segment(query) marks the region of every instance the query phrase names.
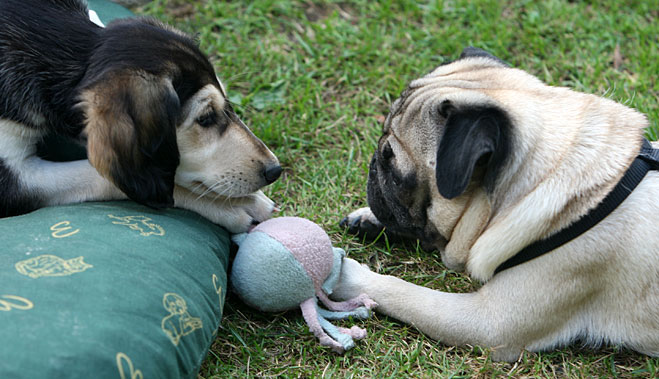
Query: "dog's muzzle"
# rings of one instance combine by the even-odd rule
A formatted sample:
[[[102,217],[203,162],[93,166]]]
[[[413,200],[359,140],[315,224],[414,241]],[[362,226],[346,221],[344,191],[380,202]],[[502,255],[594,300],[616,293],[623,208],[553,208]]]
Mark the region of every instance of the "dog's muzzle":
[[[445,240],[436,233],[428,230],[426,210],[429,204],[429,198],[417,205],[413,200],[419,188],[408,188],[404,185],[394,183],[390,169],[381,165],[377,151],[370,162],[367,190],[367,198],[369,206],[376,217],[388,230],[396,234],[419,239],[425,251],[444,247],[437,244],[438,240]]]

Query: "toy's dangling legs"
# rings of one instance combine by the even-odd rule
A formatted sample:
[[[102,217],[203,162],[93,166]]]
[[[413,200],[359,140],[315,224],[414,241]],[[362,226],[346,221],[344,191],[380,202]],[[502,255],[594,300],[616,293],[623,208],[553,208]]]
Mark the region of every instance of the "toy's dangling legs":
[[[371,314],[370,310],[362,306],[355,309],[351,311],[331,311],[318,307],[317,311],[321,317],[323,317],[329,320],[333,320],[346,319],[350,317],[361,319],[369,318]]]
[[[338,328],[332,324],[323,317],[319,316],[318,319],[321,326],[330,336],[341,344],[344,351],[353,348],[355,345],[353,338],[358,339],[366,337],[366,331],[356,326],[350,329],[342,328]]]
[[[338,353],[343,353],[346,349],[343,344],[335,340],[326,333],[320,323],[315,296],[311,298],[306,300],[300,305],[304,319],[312,332],[319,340],[322,345],[331,347],[332,350]]]
[[[341,353],[355,346],[353,339],[361,339],[366,337],[367,331],[354,325],[351,329],[345,328],[337,327],[330,323],[327,319],[342,319],[350,317],[366,318],[370,315],[370,311],[366,308],[362,306],[350,311],[337,312],[335,311],[328,311],[318,307],[316,298],[310,298],[303,302],[300,306],[302,310],[303,316],[310,329],[319,340],[322,345],[331,347],[334,352]]]
[[[370,316],[370,311],[364,307],[360,307],[352,311],[344,312],[330,311],[317,307],[317,311],[320,319],[321,319],[321,326],[334,338],[340,341],[342,341],[334,335],[331,330],[327,328],[323,322],[323,321],[332,327],[335,327],[325,320],[327,319],[332,320],[345,319],[349,317],[353,317],[363,319]],[[349,329],[340,327],[336,329],[342,334],[344,334],[358,340],[366,337],[367,331],[355,325]]]
[[[354,298],[345,301],[339,302],[335,302],[329,299],[326,294],[322,291],[317,291],[317,295],[320,300],[326,305],[328,309],[335,311],[351,311],[359,307],[363,306],[368,309],[372,309],[378,305],[364,293]]]

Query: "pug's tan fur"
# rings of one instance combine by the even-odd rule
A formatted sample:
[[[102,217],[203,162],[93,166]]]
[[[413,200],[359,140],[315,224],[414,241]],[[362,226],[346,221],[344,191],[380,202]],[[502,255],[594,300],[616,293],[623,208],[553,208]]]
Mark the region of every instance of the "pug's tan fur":
[[[392,230],[417,230],[415,237],[440,250],[445,264],[485,283],[478,291],[466,294],[450,294],[417,286],[391,276],[379,275],[352,260],[346,261],[336,295],[344,299],[364,292],[379,304],[378,311],[418,327],[424,333],[447,344],[474,344],[493,348],[495,359],[516,360],[522,350],[547,350],[580,338],[589,344],[619,344],[652,356],[659,354],[659,173],[653,170],[615,211],[586,233],[543,256],[493,275],[497,267],[524,247],[573,223],[595,206],[612,190],[638,153],[648,120],[640,113],[611,100],[545,84],[524,71],[508,67],[494,57],[479,53],[440,67],[414,82],[392,106],[376,154],[369,184],[378,191],[392,191],[399,200],[374,202],[380,209],[363,208],[352,213],[347,220],[358,227],[381,225],[375,214],[391,215],[391,209],[408,209],[407,213],[394,218],[410,220],[406,225],[381,221]],[[510,149],[491,186],[483,185],[488,168],[477,167],[465,190],[451,199],[442,196],[438,187],[445,185],[437,175],[437,159],[446,120],[436,110],[448,103],[453,109],[496,108],[506,115],[510,123],[509,140]],[[400,188],[390,182],[391,172],[402,178],[414,177],[414,187]]]

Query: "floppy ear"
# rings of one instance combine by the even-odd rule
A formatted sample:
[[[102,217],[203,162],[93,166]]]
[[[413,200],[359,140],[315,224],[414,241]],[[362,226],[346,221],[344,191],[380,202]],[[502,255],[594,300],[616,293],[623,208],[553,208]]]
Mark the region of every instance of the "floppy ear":
[[[169,79],[141,72],[122,70],[103,74],[100,79],[95,81],[82,92],[81,103],[85,113],[88,156],[91,163],[99,173],[110,180],[132,200],[156,208],[168,207],[174,204],[173,195],[175,171],[179,163],[179,156],[176,138],[176,127],[180,113],[180,105],[178,97]]]
[[[446,100],[440,107],[439,113],[446,118],[444,132],[437,151],[436,172],[436,180],[440,194],[447,199],[452,199],[460,195],[465,191],[471,180],[476,167],[484,167],[483,185],[488,192],[492,191],[498,174],[506,159],[509,154],[510,144],[510,121],[503,111],[494,107],[470,107],[462,109],[456,109]]]

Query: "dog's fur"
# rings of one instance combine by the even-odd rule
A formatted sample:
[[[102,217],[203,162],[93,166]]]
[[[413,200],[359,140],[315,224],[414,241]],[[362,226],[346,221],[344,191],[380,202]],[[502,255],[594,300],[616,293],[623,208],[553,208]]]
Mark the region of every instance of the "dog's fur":
[[[269,217],[275,205],[258,189],[277,179],[281,171],[278,160],[263,143],[251,133],[234,112],[211,64],[192,39],[181,32],[148,18],[118,20],[102,28],[89,21],[87,8],[81,0],[2,0],[0,8],[0,216],[16,215],[44,206],[94,200],[129,198],[155,208],[176,205],[194,210],[234,232],[245,231],[253,223]],[[37,157],[36,143],[50,133],[86,142],[89,161],[50,162]]]
[[[354,211],[346,220],[356,230],[373,234],[384,226],[390,232],[416,237],[427,247],[439,249],[447,268],[465,271],[485,284],[475,293],[451,294],[420,287],[390,276],[375,274],[353,260],[346,261],[336,295],[345,299],[364,292],[376,301],[382,313],[412,324],[432,337],[448,344],[474,344],[493,348],[495,359],[516,360],[522,350],[543,351],[579,339],[593,345],[608,343],[621,345],[656,357],[659,353],[659,173],[652,170],[632,193],[614,212],[586,233],[543,256],[493,275],[496,267],[529,244],[566,227],[597,205],[619,180],[640,150],[643,132],[649,123],[643,115],[611,100],[546,85],[528,73],[511,67],[481,50],[468,47],[457,61],[442,66],[412,83],[393,104],[371,164],[368,183],[369,207]]]

